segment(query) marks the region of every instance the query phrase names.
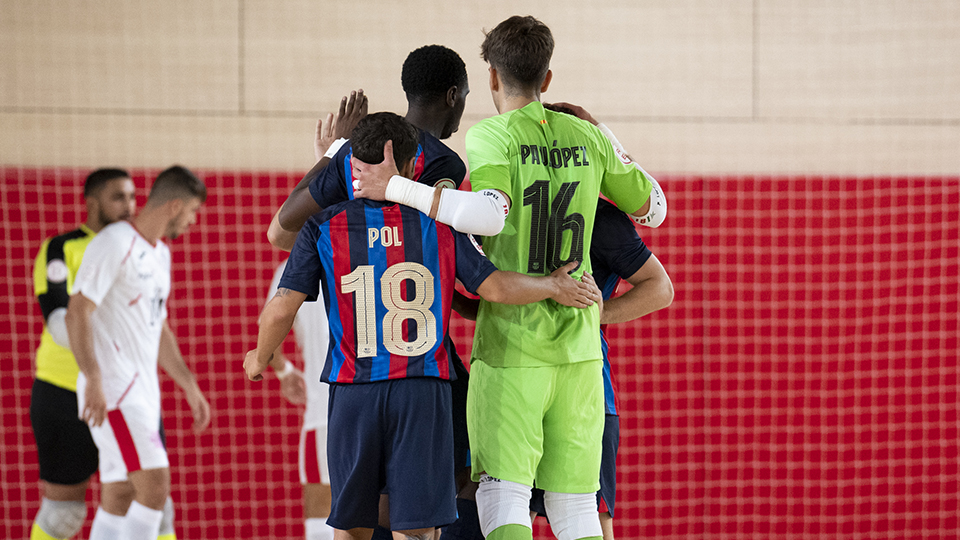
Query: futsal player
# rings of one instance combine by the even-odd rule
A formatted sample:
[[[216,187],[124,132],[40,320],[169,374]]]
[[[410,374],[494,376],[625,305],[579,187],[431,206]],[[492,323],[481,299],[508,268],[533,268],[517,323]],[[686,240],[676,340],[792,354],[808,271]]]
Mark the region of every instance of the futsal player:
[[[101,500],[90,534],[92,540],[156,539],[170,489],[169,460],[160,436],[160,400],[157,364],[183,387],[194,418],[194,430],[203,430],[210,420],[209,406],[181,355],[175,337],[166,322],[166,302],[170,289],[170,251],[160,237],[175,239],[196,222],[196,213],[206,197],[206,187],[188,170],[177,165],[159,173],[144,208],[132,222],[118,221],[103,228],[88,246],[74,282],[65,319],[69,338],[80,372],[77,382],[78,406],[81,419],[87,422],[99,453]],[[128,509],[118,506],[119,498],[132,490],[133,500]]]
[[[410,52],[402,66],[401,81],[408,105],[405,118],[418,129],[419,145],[411,178],[420,186],[430,190],[431,202],[434,188],[452,188],[442,190],[447,203],[442,207],[446,213],[437,218],[454,225],[470,212],[483,219],[479,227],[470,228],[467,232],[488,233],[500,230],[503,222],[502,207],[482,197],[476,201],[474,194],[457,190],[466,175],[466,166],[454,151],[441,142],[458,130],[469,89],[466,65],[455,51],[440,45],[427,45]],[[268,231],[268,238],[275,247],[287,250],[291,248],[297,233],[308,218],[328,206],[368,194],[356,193],[351,158],[353,154],[350,141],[341,141],[340,145],[330,147],[325,154],[292,192],[274,217]],[[465,415],[466,387],[469,374],[457,356],[455,364],[454,400],[456,462],[461,469],[466,469],[468,448]],[[341,101],[340,113],[327,121],[328,140],[330,131],[344,131],[344,127],[354,125],[366,112],[367,100],[361,91]],[[464,501],[461,508],[461,514],[471,512],[472,501]],[[461,484],[465,497],[472,498],[472,491]],[[412,189],[399,184],[401,193],[408,193]],[[324,132],[318,127],[318,142]],[[387,152],[391,164],[393,150]],[[328,143],[317,142],[321,148]],[[454,356],[457,350],[451,345]],[[430,212],[429,202],[425,212]]]
[[[298,456],[300,481],[303,486],[305,527],[306,540],[333,540],[334,530],[326,522],[330,512],[330,481],[326,450],[328,386],[321,381],[321,373],[329,344],[327,319],[322,302],[311,302],[301,306],[297,313],[293,325],[294,335],[303,360],[303,372],[297,370],[292,363],[283,356],[281,347],[275,351],[271,366],[279,379],[283,395],[293,404],[306,404],[301,430]],[[268,300],[275,296],[280,279],[286,266],[285,260],[276,270],[267,295]]]
[[[34,288],[45,322],[36,359],[36,373],[31,395],[31,421],[37,446],[43,498],[31,530],[31,540],[63,539],[72,537],[80,531],[87,514],[85,500],[90,477],[98,467],[98,454],[87,425],[78,418],[76,382],[79,371],[69,346],[65,318],[70,292],[85,249],[96,233],[112,222],[132,219],[135,209],[135,186],[128,172],[121,169],[103,168],[91,172],[85,180],[83,191],[87,214],[86,221],[74,230],[45,240],[35,260],[34,273]],[[174,540],[172,500],[167,499],[158,539]],[[124,508],[132,501],[132,492],[117,502]]]
[[[338,529],[338,537],[369,538],[377,522],[379,494],[384,491],[390,494],[390,520],[393,530],[417,538],[432,538],[436,527],[451,523],[456,518],[449,378],[453,367],[446,335],[455,277],[468,289],[494,301],[527,302],[551,297],[578,306],[591,305],[599,291],[566,275],[576,264],[570,264],[541,279],[496,270],[466,237],[408,207],[369,200],[356,200],[336,205],[310,219],[299,235],[275,298],[263,310],[257,349],[249,352],[243,365],[249,378],[258,380],[272,353],[289,330],[297,310],[304,300],[317,298],[322,281],[333,343],[322,376],[330,384],[329,453],[333,502],[329,523]],[[362,120],[354,131],[352,143],[358,159],[376,160],[387,138],[395,142],[395,159],[409,175],[415,164],[418,131],[393,113],[377,113]]]
[[[36,372],[31,394],[31,421],[37,445],[43,498],[31,531],[31,540],[62,539],[71,537],[79,532],[86,517],[85,496],[90,476],[97,470],[97,451],[86,424],[78,418],[76,388],[78,369],[70,349],[64,319],[72,285],[85,249],[94,235],[107,225],[116,221],[130,219],[135,211],[135,185],[126,171],[118,169],[98,169],[88,175],[84,184],[84,197],[87,214],[86,222],[76,229],[45,240],[36,257],[34,268],[34,288],[45,322],[36,358]]]
[[[457,53],[440,45],[428,45],[412,51],[404,61],[401,74],[402,87],[407,99],[408,107],[405,118],[418,129],[420,140],[412,179],[425,185],[455,188],[459,187],[466,175],[466,167],[460,157],[451,149],[441,142],[458,130],[469,88],[465,65]],[[291,193],[281,207],[270,229],[269,239],[274,246],[286,250],[291,248],[297,233],[308,218],[328,206],[354,198],[354,185],[350,161],[352,150],[350,141],[343,141],[327,150],[327,160],[320,160]],[[361,92],[356,95],[356,105],[351,107],[348,103],[346,117],[353,118],[366,111],[366,98]]]
[[[543,302],[521,307],[481,301],[477,322],[467,409],[474,479],[480,479],[477,499],[482,531],[491,540],[533,538],[528,511],[531,486],[545,490],[544,501],[554,531],[560,540],[602,537],[595,495],[599,488],[601,445],[604,418],[602,368],[598,309],[554,308]],[[599,129],[587,122],[545,109],[539,99],[553,78],[549,66],[555,41],[548,27],[533,17],[513,16],[487,33],[480,51],[489,65],[489,86],[498,115],[476,124],[467,134],[466,144],[473,190],[496,190],[508,199],[507,226],[517,233],[492,236],[484,240],[484,252],[497,267],[541,276],[570,261],[582,261],[580,272],[592,271],[589,255],[598,198],[601,192],[616,203],[620,210],[641,220],[650,220],[652,179],[641,170],[621,160]]]

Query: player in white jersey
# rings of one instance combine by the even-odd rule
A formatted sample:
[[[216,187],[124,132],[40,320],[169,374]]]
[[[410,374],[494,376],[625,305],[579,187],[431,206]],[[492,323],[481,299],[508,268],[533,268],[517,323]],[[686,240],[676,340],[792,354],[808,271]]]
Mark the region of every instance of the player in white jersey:
[[[329,343],[327,319],[322,301],[306,303],[297,312],[293,328],[304,366],[302,372],[294,368],[293,364],[283,356],[279,348],[274,355],[271,365],[281,382],[281,391],[290,402],[297,404],[306,403],[299,446],[299,477],[304,490],[304,509],[306,540],[333,540],[334,529],[325,523],[331,508],[330,478],[326,452],[328,385],[320,381]],[[277,268],[267,296],[268,300],[275,296],[279,281],[287,264],[285,260]]]
[[[193,173],[177,165],[158,174],[144,210],[131,222],[121,221],[105,227],[89,244],[76,277],[66,316],[68,334],[80,371],[77,392],[80,417],[89,424],[100,455],[101,505],[95,517],[89,539],[156,539],[170,487],[169,461],[160,436],[160,395],[157,369],[159,365],[184,389],[195,420],[195,429],[205,429],[210,417],[209,406],[180,354],[176,339],[167,323],[166,303],[170,290],[170,252],[160,237],[175,239],[196,221],[196,212],[206,198],[206,187]],[[133,502],[127,510],[117,503],[133,490]]]

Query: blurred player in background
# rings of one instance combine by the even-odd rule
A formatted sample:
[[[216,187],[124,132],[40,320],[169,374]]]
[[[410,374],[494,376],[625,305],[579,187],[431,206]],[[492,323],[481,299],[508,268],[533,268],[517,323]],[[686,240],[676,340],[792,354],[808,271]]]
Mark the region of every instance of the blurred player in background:
[[[329,342],[327,320],[322,301],[305,303],[298,311],[293,324],[294,335],[304,364],[302,372],[296,369],[291,361],[287,360],[282,353],[282,347],[276,350],[270,364],[280,381],[281,391],[290,403],[306,405],[301,432],[298,455],[300,481],[303,485],[306,540],[333,540],[335,530],[325,523],[330,513],[331,495],[326,441],[327,435],[327,415],[328,385],[320,380]],[[268,301],[276,295],[278,285],[286,265],[286,260],[277,267],[267,295]]]
[[[466,237],[408,207],[366,200],[356,200],[336,205],[310,219],[299,235],[276,295],[263,310],[257,349],[248,353],[243,365],[250,380],[259,380],[274,350],[282,342],[302,301],[316,298],[323,286],[333,343],[322,375],[331,384],[329,450],[333,503],[329,522],[347,537],[369,538],[378,519],[380,493],[390,493],[390,523],[395,532],[418,538],[432,538],[436,528],[456,520],[450,384],[453,360],[446,336],[456,275],[466,289],[494,301],[528,302],[551,297],[580,307],[591,305],[600,292],[593,286],[570,279],[566,274],[575,264],[560,268],[551,276],[536,278],[496,270]],[[411,175],[417,148],[417,130],[397,115],[379,112],[362,120],[352,134],[357,158],[375,161],[387,139],[395,141],[395,160]]]
[[[78,229],[47,239],[36,257],[34,269],[34,288],[45,322],[36,359],[36,375],[31,394],[31,419],[38,451],[43,500],[31,530],[31,540],[66,539],[78,534],[87,515],[85,500],[90,477],[98,468],[98,453],[86,423],[80,420],[77,408],[76,383],[79,370],[69,346],[65,321],[70,292],[85,249],[96,233],[115,221],[132,219],[135,211],[135,186],[127,170],[105,168],[95,170],[87,176],[84,185],[84,197],[87,214],[86,221]],[[168,500],[164,509],[164,516],[158,538],[162,540],[174,540],[172,500]],[[132,499],[132,492],[127,494],[127,505]]]
[[[160,237],[175,239],[195,222],[197,211],[206,197],[206,187],[187,169],[177,166],[159,173],[144,208],[132,222],[118,221],[103,228],[89,244],[73,284],[66,319],[69,340],[80,371],[77,386],[79,416],[90,425],[90,432],[98,449],[102,500],[89,535],[92,540],[157,538],[165,504],[169,498],[170,478],[168,457],[160,435],[160,398],[158,364],[184,391],[194,417],[194,430],[204,430],[210,420],[210,408],[180,353],[176,339],[166,321],[166,303],[170,290],[170,252]],[[133,502],[126,506],[132,490]]]

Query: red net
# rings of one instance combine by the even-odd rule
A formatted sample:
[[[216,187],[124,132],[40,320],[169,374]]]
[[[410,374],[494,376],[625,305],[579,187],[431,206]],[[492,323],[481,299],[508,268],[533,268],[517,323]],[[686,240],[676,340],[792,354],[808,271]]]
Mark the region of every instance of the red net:
[[[677,296],[671,308],[609,330],[621,406],[621,439],[616,527],[618,537],[699,538],[956,538],[959,534],[960,454],[958,383],[960,341],[960,178],[714,177],[682,176],[660,179],[670,202],[670,217],[661,229],[640,231],[673,279]],[[192,433],[189,409],[170,379],[161,377],[179,538],[302,538],[301,492],[295,468],[300,411],[281,399],[275,377],[255,385],[242,377],[241,358],[255,342],[256,320],[271,276],[283,255],[266,244],[265,225],[299,174],[200,171],[211,193],[196,227],[171,245],[175,264],[169,321],[215,412],[211,428],[199,435]],[[3,425],[0,538],[25,538],[39,505],[38,473],[28,413],[33,356],[43,322],[32,292],[32,261],[44,237],[76,227],[82,218],[81,184],[88,170],[0,168],[3,235],[0,244],[0,346],[8,376],[1,378]],[[467,356],[472,329],[457,318],[453,338]],[[142,194],[157,171],[132,171]],[[538,524],[537,536],[548,537],[547,527]]]

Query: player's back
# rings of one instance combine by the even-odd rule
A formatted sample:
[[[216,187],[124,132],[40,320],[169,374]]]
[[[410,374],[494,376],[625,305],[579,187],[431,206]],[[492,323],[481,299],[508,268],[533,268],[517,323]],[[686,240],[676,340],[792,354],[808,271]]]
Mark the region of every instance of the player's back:
[[[332,206],[308,221],[294,247],[280,286],[314,295],[305,289],[319,277],[328,316],[331,344],[321,379],[331,383],[360,383],[411,377],[452,378],[452,344],[447,337],[455,279],[459,279],[468,290],[473,290],[495,269],[473,246],[467,237],[409,207],[360,199]],[[315,277],[309,270],[315,257],[317,268]]]
[[[544,109],[540,102],[482,121],[467,133],[467,147],[473,190],[498,189],[511,197],[511,207],[502,233],[484,240],[484,251],[497,268],[535,275],[546,274],[574,260],[584,263],[573,275],[578,276],[591,269],[589,255],[597,202],[602,188],[638,209],[649,192],[649,186],[643,187],[640,173],[620,160],[609,143],[595,126],[571,116]],[[545,301],[523,306],[510,306],[481,302],[473,356],[492,365],[519,366],[553,365],[599,359],[601,355],[598,333],[599,317],[597,307],[580,310]]]

